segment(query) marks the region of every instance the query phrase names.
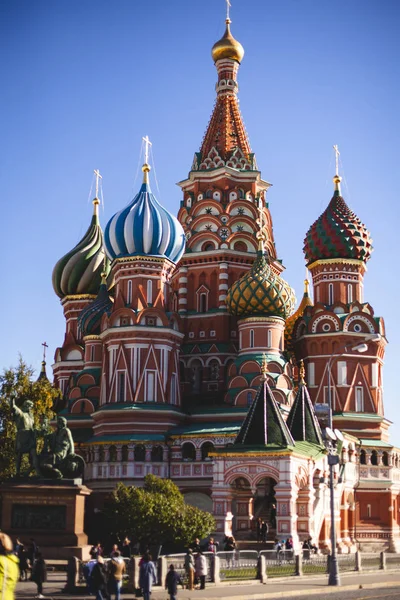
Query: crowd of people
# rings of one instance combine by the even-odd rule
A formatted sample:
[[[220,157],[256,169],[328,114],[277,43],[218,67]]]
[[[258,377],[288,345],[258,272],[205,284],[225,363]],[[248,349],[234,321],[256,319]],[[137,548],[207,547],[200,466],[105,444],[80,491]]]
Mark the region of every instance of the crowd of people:
[[[34,539],[31,538],[30,542],[26,547],[18,537],[14,546],[10,537],[4,533],[0,532],[0,596],[2,600],[13,600],[15,588],[18,581],[32,581],[36,583],[37,589],[37,598],[41,599],[44,598],[43,591],[43,584],[47,578],[47,566],[39,549]]]

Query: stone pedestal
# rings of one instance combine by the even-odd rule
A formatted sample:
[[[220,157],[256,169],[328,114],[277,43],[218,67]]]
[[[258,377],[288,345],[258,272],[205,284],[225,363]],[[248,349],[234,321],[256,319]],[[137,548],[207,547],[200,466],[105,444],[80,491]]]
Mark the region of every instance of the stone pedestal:
[[[84,519],[85,497],[91,494],[91,490],[82,484],[81,480],[41,480],[29,479],[21,480],[16,479],[3,483],[0,487],[0,492],[2,500],[1,523],[1,529],[14,539],[18,537],[27,545],[33,537],[43,554],[44,558],[61,559],[67,559],[73,556],[83,559],[88,558],[89,547],[87,541],[87,536],[84,532]]]

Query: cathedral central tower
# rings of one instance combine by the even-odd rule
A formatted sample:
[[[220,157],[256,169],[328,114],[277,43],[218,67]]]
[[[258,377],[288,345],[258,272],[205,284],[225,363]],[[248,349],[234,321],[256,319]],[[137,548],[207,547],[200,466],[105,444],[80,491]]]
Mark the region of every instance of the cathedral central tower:
[[[233,36],[230,29],[231,21],[227,17],[225,34],[212,47],[212,57],[217,71],[216,102],[199,151],[195,155],[188,178],[178,184],[182,188],[183,196],[178,216],[186,235],[186,250],[173,277],[174,308],[182,318],[185,336],[181,356],[181,381],[184,405],[203,404],[205,396],[211,404],[226,402],[228,369],[239,354],[239,336],[237,326],[237,315],[228,313],[226,301],[228,289],[249,271],[256,259],[259,237],[262,233],[265,248],[272,273],[278,276],[283,270],[281,262],[277,260],[271,217],[266,198],[266,193],[271,184],[261,178],[240,111],[238,97],[238,70],[244,55],[244,48]],[[264,340],[260,340],[259,354],[265,347]]]

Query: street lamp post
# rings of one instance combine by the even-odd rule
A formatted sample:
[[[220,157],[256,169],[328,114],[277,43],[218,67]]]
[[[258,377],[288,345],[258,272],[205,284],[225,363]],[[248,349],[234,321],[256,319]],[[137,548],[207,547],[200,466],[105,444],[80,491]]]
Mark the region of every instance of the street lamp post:
[[[340,585],[340,579],[338,567],[336,543],[336,533],[334,491],[334,466],[339,463],[339,457],[333,450],[332,443],[329,441],[329,453],[328,457],[329,473],[330,501],[331,531],[331,553],[329,574],[328,585],[336,586]],[[380,334],[370,334],[362,339],[358,344],[353,346],[345,345],[342,352],[330,356],[327,366],[328,382],[327,397],[328,395],[328,427],[332,430],[333,426],[332,411],[331,384],[331,370],[333,362],[345,354],[348,350],[360,352],[364,352],[368,350],[367,342],[378,341],[382,338]]]

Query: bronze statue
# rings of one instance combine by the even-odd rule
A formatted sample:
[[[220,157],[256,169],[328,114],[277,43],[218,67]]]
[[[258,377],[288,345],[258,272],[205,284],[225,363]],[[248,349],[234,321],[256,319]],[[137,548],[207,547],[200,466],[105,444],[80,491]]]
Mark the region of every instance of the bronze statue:
[[[36,431],[34,425],[34,418],[32,413],[33,403],[29,400],[24,401],[21,407],[16,406],[14,397],[12,395],[11,400],[11,407],[15,423],[16,423],[17,431],[15,443],[16,465],[16,476],[20,478],[22,456],[25,454],[29,454],[30,471],[34,470],[38,473],[38,461],[36,449]]]
[[[57,429],[53,432],[45,436],[44,447],[40,457],[40,473],[44,476],[54,478],[61,478],[65,477],[72,478],[83,477],[84,463],[83,458],[75,454],[74,444],[71,432],[67,425],[67,420],[63,417],[57,417]]]

